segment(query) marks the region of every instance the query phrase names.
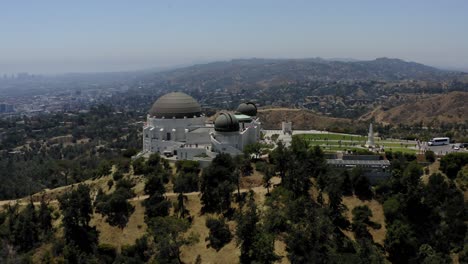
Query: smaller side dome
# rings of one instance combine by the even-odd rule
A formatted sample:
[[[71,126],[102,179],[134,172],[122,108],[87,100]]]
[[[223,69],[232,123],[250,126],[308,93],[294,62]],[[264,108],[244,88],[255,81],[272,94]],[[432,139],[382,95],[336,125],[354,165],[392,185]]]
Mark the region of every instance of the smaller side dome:
[[[215,123],[215,131],[220,132],[234,132],[239,131],[240,127],[239,125],[239,121],[237,119],[233,114],[229,113],[222,113],[216,118]]]
[[[246,102],[248,103],[241,103],[238,107],[236,111],[238,113],[243,114],[249,116],[256,116],[257,114],[257,108],[255,104],[251,102]]]

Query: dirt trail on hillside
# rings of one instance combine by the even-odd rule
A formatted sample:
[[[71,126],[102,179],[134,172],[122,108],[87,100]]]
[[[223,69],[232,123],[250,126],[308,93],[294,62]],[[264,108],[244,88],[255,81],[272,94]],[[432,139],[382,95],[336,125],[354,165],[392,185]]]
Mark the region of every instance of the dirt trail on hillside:
[[[25,205],[29,203],[28,197],[24,197],[19,199],[7,200],[0,201],[0,207],[7,205],[12,205],[17,203],[20,205]],[[267,189],[261,185],[257,187],[240,189],[241,193],[249,192],[251,190],[258,194],[267,193]],[[141,195],[127,200],[130,201],[139,201],[147,199],[150,196],[146,195]],[[279,177],[273,177],[271,181],[272,186],[280,183],[281,181]],[[169,192],[165,193],[165,197],[176,197],[180,193]],[[197,196],[201,194],[200,192],[191,192],[189,193],[184,193],[184,195],[189,196]],[[52,200],[48,200],[47,203],[52,204],[58,203],[57,198]],[[68,186],[57,187],[63,189],[73,187],[70,185]],[[34,205],[40,205],[40,202],[33,202]],[[236,189],[232,194],[238,193]],[[48,191],[54,191],[54,189]]]

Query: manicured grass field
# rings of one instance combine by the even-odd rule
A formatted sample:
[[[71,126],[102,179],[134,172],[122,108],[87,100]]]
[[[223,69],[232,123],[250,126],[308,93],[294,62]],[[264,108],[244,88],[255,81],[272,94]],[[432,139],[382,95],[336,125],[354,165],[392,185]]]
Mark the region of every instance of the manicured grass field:
[[[367,149],[363,146],[366,142],[368,137],[357,135],[346,135],[330,133],[328,134],[304,134],[296,135],[308,141],[312,145],[320,145],[325,152],[332,152],[348,150],[363,149]],[[381,140],[378,138],[375,139],[375,144],[380,146],[384,146],[385,150],[398,151],[406,153],[416,153],[416,150],[411,148],[416,144],[396,139],[391,139]]]
[[[303,134],[297,135],[305,139],[310,140],[336,140],[334,141],[343,140],[362,141],[366,141],[366,137],[358,135],[349,135],[335,134],[332,133],[328,134]]]

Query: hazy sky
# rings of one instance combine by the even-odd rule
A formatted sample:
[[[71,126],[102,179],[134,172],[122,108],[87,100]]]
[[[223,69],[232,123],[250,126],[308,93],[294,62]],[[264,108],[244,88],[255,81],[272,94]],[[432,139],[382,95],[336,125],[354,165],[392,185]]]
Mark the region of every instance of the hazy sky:
[[[414,61],[436,66],[468,69],[468,1],[431,0],[351,1],[291,0],[287,1],[227,0],[205,1],[201,0],[121,1],[115,0],[43,1],[8,0],[0,2],[0,73],[25,71],[33,73],[54,73],[58,72],[130,70],[188,64],[223,59],[257,57],[280,58],[299,58],[310,57],[372,59],[378,57],[391,57]]]

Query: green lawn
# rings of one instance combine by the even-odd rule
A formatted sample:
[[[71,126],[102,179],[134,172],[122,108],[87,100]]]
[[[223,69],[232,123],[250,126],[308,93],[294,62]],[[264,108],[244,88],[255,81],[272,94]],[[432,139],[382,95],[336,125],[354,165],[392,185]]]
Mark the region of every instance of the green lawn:
[[[393,147],[386,147],[385,150],[386,151],[399,152],[397,151],[405,153],[412,153],[414,154],[418,151],[415,149],[405,148],[397,147],[399,148]]]
[[[397,148],[405,148],[406,146],[410,147],[414,147],[415,145],[416,144],[402,143],[403,144],[399,143],[391,142],[392,143],[388,142],[376,142],[376,144],[381,145],[383,145],[388,148],[388,147]]]
[[[321,146],[324,152],[333,152],[333,153],[337,151],[355,150],[359,149],[363,149],[364,148],[351,147],[347,147],[331,146]]]
[[[325,152],[332,152],[350,150],[356,150],[360,149],[362,150],[367,148],[359,147],[347,147],[343,146],[341,147],[333,145],[331,147],[330,145],[328,146],[320,145],[320,146],[324,151]],[[416,153],[416,150],[414,149],[402,148],[387,148],[384,150],[388,151],[397,152],[397,151],[405,153]]]
[[[361,141],[365,141],[367,137],[356,135],[347,135],[335,134],[332,133],[328,134],[304,134],[296,135],[305,139],[312,140],[326,140],[324,139],[331,140],[336,140],[334,141],[340,140],[344,140]]]
[[[325,141],[323,140],[319,140],[313,141],[315,140],[309,140],[308,142],[312,145],[340,145],[339,142],[340,141],[334,140]],[[343,146],[360,146],[364,144],[366,143],[363,141],[355,141],[351,142],[347,141],[342,141],[341,144]]]
[[[349,150],[362,149],[366,149],[362,145],[366,144],[367,137],[358,135],[344,135],[331,133],[329,134],[304,134],[296,135],[305,139],[312,145],[320,145],[325,152],[331,152]],[[409,143],[395,139],[379,141],[381,140],[376,139],[375,143],[378,145],[382,145],[386,148],[384,150],[399,151],[406,153],[416,153],[415,149],[407,148],[410,147],[414,147],[414,143]],[[341,141],[341,145],[340,147],[339,141]]]

